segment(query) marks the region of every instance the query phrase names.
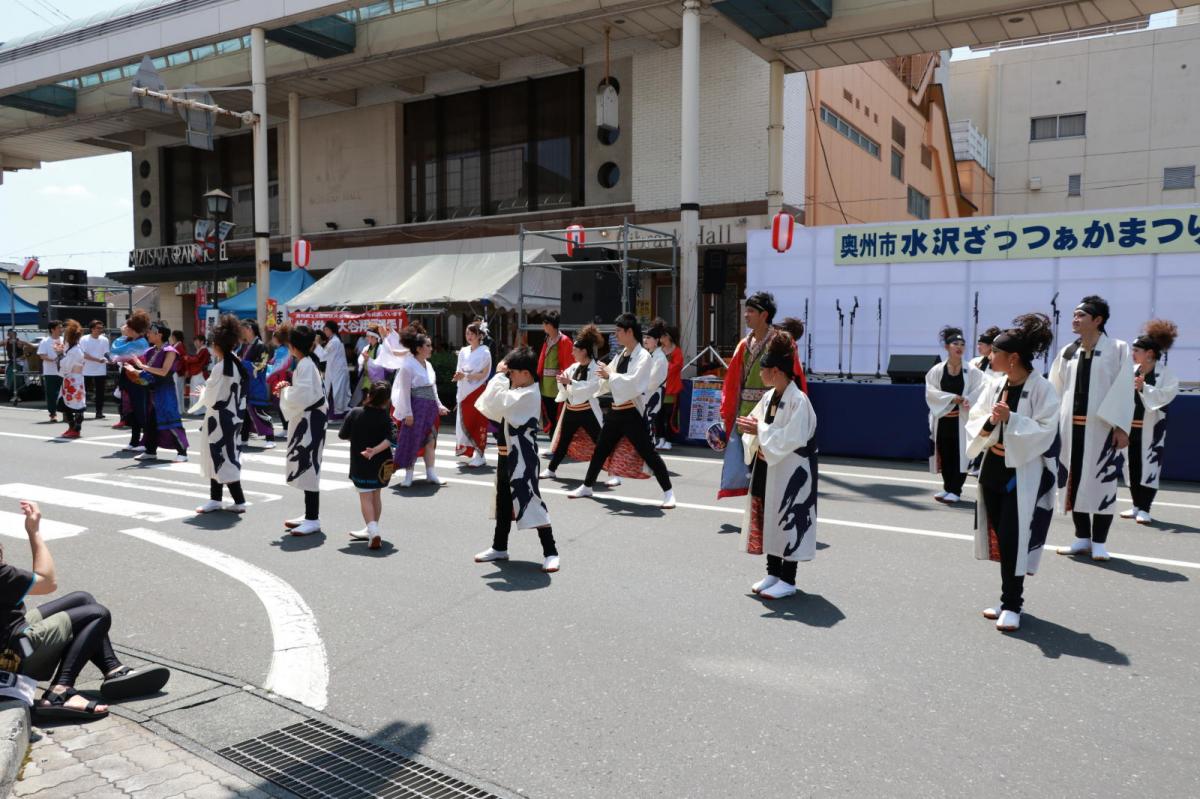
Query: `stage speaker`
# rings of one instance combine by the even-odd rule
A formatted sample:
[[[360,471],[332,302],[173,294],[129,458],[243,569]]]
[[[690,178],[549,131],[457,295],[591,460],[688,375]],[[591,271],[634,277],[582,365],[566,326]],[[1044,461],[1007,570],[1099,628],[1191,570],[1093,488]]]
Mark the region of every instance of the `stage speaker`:
[[[902,354],[895,354],[890,356],[887,369],[887,373],[893,384],[915,384],[922,383],[928,370],[934,365],[940,361],[940,357],[936,355]]]
[[[52,319],[56,319],[63,323],[72,318],[85,327],[94,319],[98,319],[107,325],[107,309],[103,302],[82,300],[74,303],[52,304],[46,301],[40,301],[38,305],[39,325],[43,327]]]
[[[590,323],[609,324],[621,313],[620,277],[618,273],[607,268],[575,267],[561,271],[561,324],[567,327],[582,326]]]
[[[49,269],[47,273],[48,284],[47,288],[50,305],[77,305],[87,301],[88,297],[87,280],[87,274],[85,270],[66,269]]]
[[[56,283],[80,285],[87,286],[87,275],[86,270],[55,268],[47,270],[47,276],[48,282],[52,284]]]
[[[722,249],[707,249],[704,255],[702,290],[706,294],[720,294],[724,292],[727,280],[727,272],[729,251]]]

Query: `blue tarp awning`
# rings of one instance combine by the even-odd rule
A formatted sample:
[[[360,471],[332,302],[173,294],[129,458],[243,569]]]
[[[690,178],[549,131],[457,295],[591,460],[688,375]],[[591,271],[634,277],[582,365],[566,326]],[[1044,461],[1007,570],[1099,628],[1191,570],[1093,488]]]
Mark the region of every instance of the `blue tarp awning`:
[[[280,308],[287,304],[291,299],[316,281],[306,270],[296,269],[288,271],[271,270],[269,274],[269,287],[268,296],[276,301]],[[219,308],[222,313],[232,313],[243,318],[253,318],[256,313],[256,286],[253,285],[231,297],[219,301]],[[204,316],[211,306],[201,306],[199,313]]]
[[[24,300],[14,291],[10,297],[9,286],[0,282],[0,326],[9,326],[14,323],[11,311],[15,311],[15,324],[20,325],[36,325],[39,321],[38,309],[35,305]]]

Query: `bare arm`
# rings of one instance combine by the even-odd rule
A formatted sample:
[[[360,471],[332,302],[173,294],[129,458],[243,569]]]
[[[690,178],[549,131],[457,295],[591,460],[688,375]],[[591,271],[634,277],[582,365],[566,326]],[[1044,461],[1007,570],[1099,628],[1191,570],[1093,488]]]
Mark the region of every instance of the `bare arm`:
[[[56,572],[53,558],[40,533],[41,512],[37,504],[29,501],[23,501],[19,504],[26,517],[25,526],[31,547],[32,559],[32,570],[35,576],[34,583],[29,592],[32,596],[52,593],[57,590]]]

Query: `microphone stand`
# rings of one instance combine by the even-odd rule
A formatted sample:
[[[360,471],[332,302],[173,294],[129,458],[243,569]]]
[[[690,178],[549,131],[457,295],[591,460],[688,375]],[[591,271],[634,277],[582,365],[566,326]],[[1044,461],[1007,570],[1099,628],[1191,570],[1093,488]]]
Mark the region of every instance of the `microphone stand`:
[[[853,374],[852,366],[853,360],[854,334],[856,312],[859,306],[858,296],[854,295],[854,304],[850,312],[849,339],[848,368],[848,378],[853,379]]]
[[[804,324],[806,343],[806,355],[803,366],[807,373],[812,370],[812,336],[809,318],[809,299],[806,298],[804,308]]]
[[[1054,343],[1046,352],[1043,356],[1044,366],[1044,376],[1048,376],[1050,355],[1057,342],[1059,328],[1060,314],[1057,304],[1058,292],[1057,290],[1051,301]]]
[[[879,297],[877,307],[877,368],[874,376],[877,380],[882,378],[881,370],[882,334],[882,297]]]
[[[844,378],[845,375],[842,369],[843,359],[843,342],[844,320],[844,313],[840,306],[840,298],[835,301],[835,306],[838,317],[839,332],[838,349],[838,375],[839,379]]]
[[[979,293],[977,290],[974,294],[973,317],[973,326],[971,343],[974,344],[978,342],[979,312]]]

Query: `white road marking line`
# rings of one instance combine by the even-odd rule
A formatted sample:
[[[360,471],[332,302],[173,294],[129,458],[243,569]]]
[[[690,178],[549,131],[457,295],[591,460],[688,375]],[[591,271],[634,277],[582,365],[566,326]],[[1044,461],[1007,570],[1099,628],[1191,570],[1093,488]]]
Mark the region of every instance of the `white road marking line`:
[[[220,571],[250,588],[266,609],[273,636],[273,652],[270,666],[263,688],[317,710],[322,710],[326,707],[329,676],[327,656],[313,611],[294,588],[278,577],[256,566],[218,550],[171,537],[145,528],[121,529],[122,533],[176,552]]]
[[[67,507],[77,510],[151,522],[166,522],[191,517],[194,511],[114,497],[22,483],[0,484],[0,496],[31,500],[43,504]]]
[[[282,470],[276,472],[270,472],[242,469],[240,473],[241,481],[246,482],[277,486],[282,488],[286,486],[285,476]],[[144,467],[149,470],[164,471],[193,475],[202,475],[202,467],[198,464],[189,462],[181,463],[167,462]],[[351,487],[352,483],[347,479],[338,480],[322,478],[320,484],[320,491],[333,491]]]
[[[167,494],[208,500],[211,496],[205,486],[195,485],[196,490],[190,490],[168,486],[191,485],[193,484],[159,479],[140,475],[115,475],[104,473],[90,473],[92,474],[70,475],[67,479],[109,486],[113,486],[161,494]],[[280,500],[280,495],[257,492],[245,492],[248,500],[252,494],[259,503]]]
[[[88,528],[72,524],[51,520],[43,517],[40,526],[40,531],[44,540],[50,540],[73,537],[87,531]],[[24,514],[4,511],[0,511],[0,534],[23,540],[27,540],[27,535],[24,530]]]

